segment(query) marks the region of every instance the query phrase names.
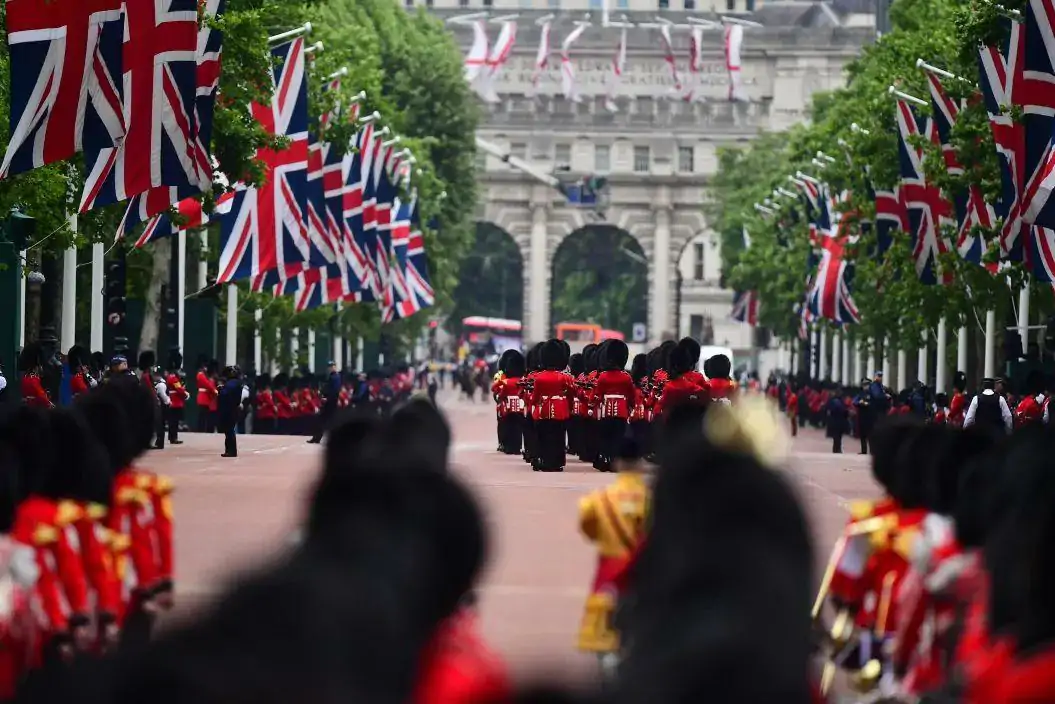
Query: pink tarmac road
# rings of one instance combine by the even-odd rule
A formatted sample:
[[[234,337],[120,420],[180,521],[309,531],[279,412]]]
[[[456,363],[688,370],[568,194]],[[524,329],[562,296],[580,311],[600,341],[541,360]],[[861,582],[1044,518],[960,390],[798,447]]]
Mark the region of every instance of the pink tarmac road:
[[[521,460],[496,453],[493,404],[456,399],[453,394],[440,398],[454,431],[453,461],[456,472],[475,489],[485,509],[493,540],[493,555],[480,588],[483,627],[488,638],[504,654],[520,678],[542,671],[578,678],[594,671],[593,660],[573,650],[580,612],[592,574],[594,555],[577,532],[577,501],[582,495],[611,479],[575,461],[561,474],[532,472]],[[319,463],[319,448],[296,436],[240,436],[237,459],[221,459],[222,437],[184,434],[185,444],[147,455],[143,466],[175,478],[177,590],[181,614],[187,615],[219,593],[235,574],[263,563],[286,548],[296,527]],[[855,454],[832,455],[820,431],[806,429],[795,439],[793,456],[786,470],[800,492],[816,536],[818,573],[847,515],[848,502],[877,495],[866,459]],[[846,449],[857,450],[852,440]]]

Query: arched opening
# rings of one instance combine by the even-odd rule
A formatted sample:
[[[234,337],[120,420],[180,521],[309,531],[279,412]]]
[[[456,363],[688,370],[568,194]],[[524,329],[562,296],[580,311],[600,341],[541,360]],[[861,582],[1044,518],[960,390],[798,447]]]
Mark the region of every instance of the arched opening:
[[[551,290],[551,320],[554,326],[563,322],[590,323],[623,333],[628,341],[632,341],[635,325],[647,325],[648,307],[648,262],[641,246],[629,233],[613,225],[591,224],[573,232],[564,239],[554,254]]]
[[[491,222],[477,222],[474,246],[460,264],[457,285],[454,292],[454,306],[447,325],[448,330],[456,335],[460,334],[461,322],[465,317],[476,316],[522,320],[524,307],[524,263],[518,247],[510,234]]]

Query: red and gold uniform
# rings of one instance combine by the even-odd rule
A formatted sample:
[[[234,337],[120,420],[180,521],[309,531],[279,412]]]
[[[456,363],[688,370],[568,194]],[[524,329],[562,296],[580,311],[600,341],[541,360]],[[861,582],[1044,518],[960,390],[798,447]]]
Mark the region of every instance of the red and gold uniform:
[[[598,559],[590,595],[587,597],[577,643],[579,649],[599,655],[616,652],[619,646],[619,635],[612,627],[612,618],[620,591],[619,581],[625,576],[630,560],[637,548],[643,534],[649,499],[649,490],[642,474],[635,472],[621,472],[613,483],[584,497],[579,504],[579,525],[581,533],[597,547]]]
[[[76,532],[85,573],[88,583],[95,595],[95,610],[103,622],[115,622],[121,611],[121,597],[111,550],[111,536],[105,524],[108,514],[108,508],[100,504],[87,504],[82,506],[82,513],[73,525]]]
[[[213,405],[218,395],[218,391],[216,385],[204,369],[197,371],[196,378],[196,385],[197,389],[196,404],[199,409],[199,413],[207,412],[210,410],[214,410]]]
[[[84,371],[78,370],[73,372],[70,381],[70,385],[71,393],[74,398],[90,390],[91,386],[88,382]]]
[[[721,399],[732,400],[736,393],[738,386],[735,382],[727,378],[717,378],[708,380],[707,386],[711,399],[716,400]]]
[[[957,390],[953,395],[950,401],[948,417],[949,424],[958,426],[962,426],[964,421],[965,415],[969,405],[967,396],[963,391]]]
[[[573,384],[571,377],[562,371],[549,369],[538,372],[535,377],[530,400],[536,422],[535,424],[538,440],[538,463],[537,468],[543,471],[562,471],[566,461],[566,431],[565,424],[569,417],[567,395]]]
[[[114,484],[114,497],[107,524],[111,537],[110,545],[113,557],[115,574],[120,588],[122,607],[119,619],[123,619],[134,600],[145,598],[158,583],[158,566],[152,527],[153,500],[140,472],[129,468],[117,473]]]
[[[40,631],[40,624],[34,608],[39,603],[35,594],[35,588],[27,583],[20,583],[13,571],[13,561],[22,558],[25,551],[33,552],[33,548],[22,543],[9,536],[0,536],[0,569],[7,577],[9,584],[3,600],[5,608],[0,618],[0,701],[13,701],[19,684],[27,671],[38,664]]]
[[[21,392],[24,403],[28,406],[42,408],[52,408],[53,404],[43,386],[40,376],[35,372],[31,372],[24,375],[21,380]]]
[[[1016,407],[1014,413],[1015,427],[1023,427],[1029,425],[1038,424],[1043,421],[1045,396],[1041,395],[1026,395]]]

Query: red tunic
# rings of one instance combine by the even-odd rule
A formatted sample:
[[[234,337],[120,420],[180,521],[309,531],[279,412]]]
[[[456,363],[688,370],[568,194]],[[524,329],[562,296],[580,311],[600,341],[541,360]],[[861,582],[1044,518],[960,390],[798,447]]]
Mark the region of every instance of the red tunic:
[[[263,420],[274,419],[277,414],[276,401],[269,389],[264,389],[257,392],[255,399],[256,409],[256,417]]]
[[[496,383],[494,392],[497,397],[497,406],[499,410],[499,416],[513,415],[522,414],[524,410],[524,403],[520,391],[520,383],[521,377],[507,377]]]
[[[474,614],[464,609],[442,624],[422,655],[421,677],[412,700],[416,704],[472,704],[489,701],[505,701],[511,695],[511,685],[505,665],[480,637]]]
[[[1042,422],[1043,418],[1043,401],[1038,401],[1036,397],[1032,396],[1026,396],[1017,406],[1014,413],[1015,425],[1018,427]]]
[[[598,376],[594,393],[598,399],[599,418],[615,418],[626,420],[630,417],[631,408],[636,394],[636,389],[629,373],[621,370],[602,371]]]
[[[74,524],[80,546],[84,569],[88,582],[96,596],[96,610],[116,618],[120,611],[120,593],[116,579],[113,561],[108,544],[108,538],[104,524],[108,512],[104,506],[91,504],[82,507],[84,513]]]
[[[173,409],[182,409],[189,398],[189,393],[184,386],[178,375],[174,374],[169,374],[166,378],[166,384],[169,398]]]
[[[534,388],[531,395],[531,404],[537,420],[566,421],[569,416],[567,393],[572,384],[571,377],[561,372],[549,370],[538,372],[534,381]]]
[[[948,418],[949,423],[962,426],[968,405],[966,394],[960,391],[956,391],[953,396],[950,402]]]
[[[32,407],[49,408],[53,405],[41,382],[40,377],[36,374],[31,373],[23,376],[21,382],[21,389],[23,401],[27,405]]]
[[[707,385],[712,399],[731,399],[735,393],[737,388],[736,383],[729,379],[725,378],[710,379]]]
[[[210,408],[217,396],[218,392],[215,384],[204,371],[199,371],[196,376],[196,383],[197,389],[196,404],[200,407]]]
[[[74,397],[87,392],[90,388],[90,386],[87,382],[84,374],[80,372],[77,372],[72,375],[70,382],[71,388],[71,392]]]
[[[674,406],[683,403],[692,403],[705,401],[708,397],[708,389],[700,386],[684,375],[670,380],[664,384],[662,393],[655,410],[657,416]]]
[[[289,419],[293,417],[294,413],[292,402],[285,390],[278,389],[274,391],[273,395],[277,410],[277,417],[280,419]]]

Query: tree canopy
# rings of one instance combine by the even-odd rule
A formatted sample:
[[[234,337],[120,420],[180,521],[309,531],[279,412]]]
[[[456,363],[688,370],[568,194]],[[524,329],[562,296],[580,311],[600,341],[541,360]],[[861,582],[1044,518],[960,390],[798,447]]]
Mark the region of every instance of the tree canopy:
[[[774,193],[774,189],[796,190],[788,177],[801,171],[829,184],[833,193],[849,192],[849,199],[839,208],[859,238],[846,257],[854,264],[853,293],[862,323],[849,326],[853,335],[866,340],[892,339],[902,350],[918,348],[922,335],[944,317],[952,328],[963,325],[975,326],[979,312],[996,308],[999,320],[1007,314],[1026,274],[1021,264],[1006,264],[998,277],[985,267],[965,261],[954,251],[942,255],[940,265],[954,276],[953,284],[925,286],[917,278],[909,233],[896,231],[892,248],[877,257],[875,230],[859,226],[876,217],[871,189],[892,189],[899,181],[898,130],[890,86],[930,102],[926,73],[916,66],[918,58],[965,80],[941,78],[946,93],[954,100],[966,99],[949,140],[964,168],[962,174],[949,175],[939,145],[918,143],[924,150],[924,167],[928,181],[940,187],[946,199],[965,193],[971,185],[979,187],[989,203],[995,202],[1000,192],[999,164],[985,105],[978,97],[978,50],[981,44],[999,44],[1007,32],[1002,14],[1024,9],[1024,1],[995,5],[984,0],[895,0],[890,10],[893,31],[881,37],[848,66],[846,87],[812,97],[809,122],[779,134],[763,134],[744,149],[725,149],[720,155],[710,216],[722,238],[726,280],[737,289],[759,291],[761,324],[784,338],[794,338],[800,324],[795,305],[803,302],[809,247],[808,226],[798,199]],[[1050,285],[1034,284],[1038,308],[1051,306]],[[995,244],[1001,222],[990,228],[975,227],[973,234]],[[743,230],[750,234],[751,249],[743,251]],[[996,246],[987,253],[987,263],[996,262]],[[772,213],[759,212],[754,205],[765,203]],[[912,106],[929,115],[930,107]],[[953,242],[956,234],[946,229]]]

